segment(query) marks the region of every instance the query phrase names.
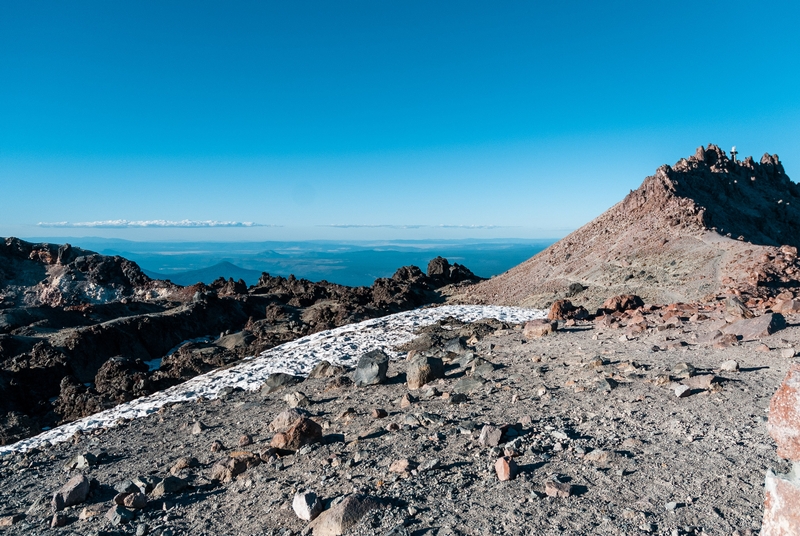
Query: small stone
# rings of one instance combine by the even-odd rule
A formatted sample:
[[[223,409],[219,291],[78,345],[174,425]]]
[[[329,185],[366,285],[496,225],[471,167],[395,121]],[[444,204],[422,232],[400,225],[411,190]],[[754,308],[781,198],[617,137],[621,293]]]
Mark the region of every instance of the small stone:
[[[694,376],[696,371],[695,367],[691,363],[682,362],[675,365],[673,369],[673,373],[677,376],[683,378]]]
[[[192,435],[198,435],[202,433],[203,431],[207,429],[207,428],[202,422],[198,421],[196,421],[193,425],[191,431]]]
[[[389,468],[389,472],[401,474],[405,474],[410,472],[412,463],[407,459],[400,459],[394,461]]]
[[[538,338],[550,335],[557,331],[557,321],[540,319],[536,320],[527,321],[523,329],[523,337],[526,339],[531,339]]]
[[[136,526],[135,536],[146,536],[149,532],[149,527],[146,523],[141,523]]]
[[[112,525],[116,526],[127,523],[134,518],[134,514],[129,510],[119,505],[115,505],[108,510],[105,517]]]
[[[72,457],[64,466],[64,471],[80,470],[84,470],[97,464],[97,457],[90,453],[84,453]]]
[[[310,399],[302,392],[297,391],[288,394],[283,397],[283,399],[287,404],[291,408],[303,407],[307,407],[311,405]]]
[[[225,446],[224,445],[221,441],[217,440],[215,440],[211,445],[210,450],[211,452],[216,453],[226,450]]]
[[[271,441],[270,446],[282,450],[297,450],[303,446],[314,443],[319,442],[322,436],[322,429],[320,425],[309,418],[303,417],[295,422],[287,431],[276,434]]]
[[[152,495],[154,497],[160,497],[167,494],[177,493],[187,488],[188,486],[187,482],[183,479],[173,476],[168,476],[162,480],[153,488]]]
[[[677,502],[669,502],[665,504],[665,509],[668,511],[673,511],[677,508],[678,504]]]
[[[323,508],[322,502],[316,494],[312,492],[299,492],[294,495],[292,507],[296,515],[301,519],[305,521],[310,521],[314,519],[322,512]]]
[[[573,494],[574,490],[573,486],[567,483],[556,482],[552,481],[548,481],[545,485],[545,491],[546,495],[552,497],[565,498],[569,497]]]
[[[691,393],[691,388],[683,384],[679,384],[674,388],[674,392],[677,398],[682,398],[688,397]]]
[[[444,367],[442,359],[419,354],[417,354],[408,362],[406,372],[407,384],[409,389],[418,389],[430,382],[444,377]]]
[[[56,513],[51,517],[50,528],[57,528],[66,526],[68,522],[68,517],[60,513]]]
[[[733,360],[728,360],[721,363],[720,368],[721,371],[730,372],[735,372],[739,371],[739,365],[737,361]]]
[[[306,410],[299,408],[292,408],[279,413],[271,422],[268,429],[272,432],[281,432],[286,430],[301,418],[308,417],[311,415]]]
[[[105,504],[93,504],[82,509],[77,518],[81,521],[88,521],[99,517],[104,514],[105,510]]]
[[[686,385],[692,389],[699,389],[708,390],[712,388],[714,383],[718,378],[712,374],[704,374],[702,375],[697,375],[690,378],[686,378],[681,382]]]
[[[215,463],[211,468],[210,479],[225,482],[231,482],[235,477],[249,469],[258,465],[261,463],[261,457],[253,453],[244,451],[235,451],[223,459]]]
[[[269,375],[264,383],[261,387],[260,390],[263,395],[267,395],[298,383],[302,382],[303,378],[302,377],[284,373],[274,373]]]
[[[139,491],[139,487],[130,480],[125,480],[127,481],[122,481],[115,484],[113,488],[119,493],[131,493]]]
[[[244,447],[252,444],[252,437],[248,434],[244,434],[239,437],[238,442],[239,447]]]
[[[464,394],[470,394],[483,388],[484,384],[484,380],[478,377],[465,377],[457,381],[453,387],[453,393]]]
[[[482,446],[487,447],[495,447],[499,445],[502,435],[502,431],[500,428],[486,424],[482,429],[477,442]]]
[[[378,408],[374,408],[371,413],[372,417],[375,419],[380,419],[384,418],[388,416],[388,413],[383,409]]]
[[[495,463],[495,471],[499,480],[502,481],[508,481],[514,479],[518,471],[518,466],[512,457],[508,456],[505,456],[498,459]]]
[[[464,403],[468,401],[467,395],[462,393],[455,393],[447,397],[448,404],[458,405]]]
[[[133,484],[137,486],[141,492],[147,494],[151,493],[153,489],[158,482],[158,478],[151,476],[140,476],[132,479]]]
[[[424,472],[433,471],[439,469],[441,463],[439,459],[431,459],[421,463],[417,469],[420,472]]]
[[[170,469],[170,473],[173,475],[177,475],[183,470],[188,468],[197,466],[199,462],[196,458],[188,457],[180,457]]]
[[[785,359],[793,358],[796,354],[795,349],[793,348],[784,348],[783,350],[782,348],[780,354],[782,358],[787,358]]]
[[[148,502],[146,495],[139,492],[135,492],[127,495],[123,501],[123,506],[130,508],[137,509],[141,509],[146,507]]]
[[[1,517],[0,518],[0,527],[8,527],[12,526],[21,521],[26,517],[21,514],[13,514]]]
[[[400,408],[407,408],[413,405],[417,400],[416,398],[411,395],[407,393],[401,398],[400,404]]]
[[[318,362],[310,372],[307,378],[330,378],[345,373],[345,368],[338,365],[332,365],[329,361],[323,360]]]
[[[597,464],[604,464],[608,463],[611,457],[611,453],[607,451],[599,449],[596,449],[584,455],[584,460]]]
[[[57,511],[62,510],[67,507],[84,502],[88,496],[90,488],[90,481],[83,475],[77,475],[72,478],[54,494],[52,501],[53,508]]]

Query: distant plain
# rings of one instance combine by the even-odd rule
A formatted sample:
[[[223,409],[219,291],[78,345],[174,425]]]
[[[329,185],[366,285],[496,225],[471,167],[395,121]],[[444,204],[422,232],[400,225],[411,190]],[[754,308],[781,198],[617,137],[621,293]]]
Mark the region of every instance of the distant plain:
[[[91,237],[81,238],[44,238],[26,239],[39,242],[67,243],[105,255],[119,255],[135,262],[152,278],[168,279],[177,284],[190,285],[198,282],[209,283],[219,277],[242,279],[249,285],[255,284],[263,271],[275,276],[294,276],[315,281],[323,280],[349,286],[369,286],[377,278],[391,276],[400,266],[415,265],[425,271],[428,261],[440,255],[455,263],[464,265],[481,277],[490,277],[501,273],[526,260],[554,243],[555,239],[419,240],[375,241],[303,241],[225,242],[198,241],[194,242],[144,242]]]

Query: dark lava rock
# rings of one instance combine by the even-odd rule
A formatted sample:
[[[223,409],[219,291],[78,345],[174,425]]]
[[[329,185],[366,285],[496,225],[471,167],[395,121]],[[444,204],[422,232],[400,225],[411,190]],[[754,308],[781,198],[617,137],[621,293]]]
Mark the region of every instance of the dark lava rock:
[[[374,350],[365,354],[360,357],[354,374],[353,381],[357,387],[385,383],[388,369],[389,356],[380,350]]]

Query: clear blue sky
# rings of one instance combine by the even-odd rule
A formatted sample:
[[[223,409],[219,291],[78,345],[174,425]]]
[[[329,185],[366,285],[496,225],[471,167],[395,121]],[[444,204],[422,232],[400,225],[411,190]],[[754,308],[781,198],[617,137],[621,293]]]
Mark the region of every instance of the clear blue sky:
[[[114,236],[133,239],[227,239],[525,237],[561,236],[605,211],[663,163],[673,163],[702,144],[737,145],[741,154],[778,153],[795,181],[800,172],[800,2],[382,2],[147,2],[48,2],[3,0],[0,4],[0,236]],[[41,228],[36,223],[120,220],[250,221],[276,227],[162,228]]]

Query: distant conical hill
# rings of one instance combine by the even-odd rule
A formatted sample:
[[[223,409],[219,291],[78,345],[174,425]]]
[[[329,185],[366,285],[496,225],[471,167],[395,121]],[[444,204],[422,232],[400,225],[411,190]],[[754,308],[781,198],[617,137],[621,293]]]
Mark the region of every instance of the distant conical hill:
[[[714,144],[671,166],[664,165],[619,203],[594,220],[527,261],[496,277],[469,288],[456,299],[465,302],[507,304],[544,307],[560,297],[593,307],[612,294],[636,293],[647,301],[662,303],[702,300],[733,292],[748,298],[785,297],[800,291],[800,264],[797,260],[797,249],[800,244],[800,186],[790,180],[777,156],[765,154],[758,163],[749,157],[737,162]]]

